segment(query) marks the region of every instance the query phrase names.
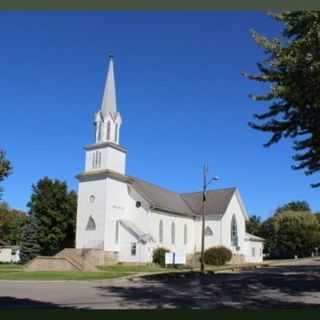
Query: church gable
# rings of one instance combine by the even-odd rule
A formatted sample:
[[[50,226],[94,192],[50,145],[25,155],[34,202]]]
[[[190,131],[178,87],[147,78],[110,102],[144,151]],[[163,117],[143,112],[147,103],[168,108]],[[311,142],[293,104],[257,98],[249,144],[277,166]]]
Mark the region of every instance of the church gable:
[[[231,205],[233,205],[234,207],[235,203],[241,213],[245,221],[249,219],[249,218],[248,214],[241,197],[238,189],[235,189],[235,191],[232,198],[230,200],[227,207],[226,208],[225,212],[229,211]]]
[[[226,211],[229,204],[236,190],[235,188],[226,188],[228,189],[212,190],[207,191],[206,196],[206,211],[208,215],[215,216],[219,216],[223,215]],[[194,214],[199,215],[202,213],[202,208],[203,192],[195,192],[193,193],[187,193],[181,194],[182,199],[186,202],[193,212]]]

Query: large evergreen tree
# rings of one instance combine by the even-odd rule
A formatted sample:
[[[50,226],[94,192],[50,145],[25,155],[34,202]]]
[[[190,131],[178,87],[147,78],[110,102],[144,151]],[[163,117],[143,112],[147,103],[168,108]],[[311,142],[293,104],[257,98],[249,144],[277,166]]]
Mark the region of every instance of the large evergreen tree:
[[[30,209],[30,216],[35,219],[38,228],[37,235],[37,241],[40,246],[40,255],[51,255],[55,254],[66,246],[72,246],[75,235],[76,199],[76,193],[68,190],[66,183],[58,180],[52,180],[46,177],[38,181],[37,185],[33,185],[33,192],[28,206]]]
[[[294,11],[271,14],[274,19],[283,24],[283,30],[281,39],[269,39],[253,31],[252,35],[257,44],[263,48],[267,57],[264,61],[258,63],[259,74],[243,74],[250,79],[268,84],[271,89],[263,95],[251,95],[253,100],[267,102],[271,105],[264,113],[254,115],[257,121],[249,123],[252,128],[271,133],[271,138],[264,146],[270,146],[283,138],[293,138],[293,147],[296,152],[293,157],[296,162],[293,169],[303,169],[308,176],[320,171],[320,11]],[[312,184],[313,187],[320,187],[320,182]]]
[[[2,150],[0,150],[0,182],[1,182],[7,177],[11,174],[12,170],[12,166],[9,160],[7,158],[6,160],[5,152]],[[1,196],[2,190],[0,186],[0,188],[0,198],[1,200]]]
[[[26,226],[25,226],[22,237],[22,244],[20,250],[20,258],[22,263],[26,263],[27,262],[35,257],[40,254],[41,250],[41,248],[38,242],[38,240],[39,228],[38,223],[35,217],[30,217],[30,219]]]

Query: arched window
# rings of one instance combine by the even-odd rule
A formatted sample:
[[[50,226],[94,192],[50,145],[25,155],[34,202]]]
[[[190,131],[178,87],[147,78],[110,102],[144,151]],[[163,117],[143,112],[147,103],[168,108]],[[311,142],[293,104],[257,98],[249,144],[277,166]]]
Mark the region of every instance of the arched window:
[[[238,246],[238,237],[237,224],[235,215],[233,215],[231,222],[231,244],[236,247]]]
[[[184,228],[184,243],[186,246],[188,239],[187,224],[186,225],[185,223]]]
[[[160,220],[159,225],[159,243],[163,243],[163,222],[164,221]]]
[[[119,242],[119,222],[117,219],[116,224],[115,228],[116,226],[115,233],[115,241],[117,245]]]
[[[175,244],[175,224],[176,223],[172,222],[171,227],[171,243],[174,244]]]
[[[107,140],[110,140],[110,133],[111,127],[111,123],[109,120],[107,123],[107,138],[106,136]]]
[[[116,123],[115,130],[115,139],[114,139],[117,144],[118,138],[118,123]]]
[[[90,216],[86,227],[86,230],[91,231],[96,229],[96,225],[94,219],[93,220],[92,216]]]
[[[213,231],[212,230],[208,225],[205,229],[205,236],[212,236],[213,235]]]

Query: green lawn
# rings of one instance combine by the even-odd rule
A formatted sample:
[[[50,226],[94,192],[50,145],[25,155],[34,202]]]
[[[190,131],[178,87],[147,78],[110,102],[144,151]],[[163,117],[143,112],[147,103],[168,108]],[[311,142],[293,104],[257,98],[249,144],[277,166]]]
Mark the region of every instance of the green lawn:
[[[66,272],[36,271],[24,271],[22,265],[12,264],[0,264],[0,280],[90,280],[107,279],[116,278],[139,273],[158,272],[167,270],[153,265],[118,265],[99,267],[99,271],[90,272],[70,271]]]
[[[16,264],[0,264],[0,280],[89,280],[108,279],[122,277],[124,276],[142,273],[156,273],[161,272],[165,273],[167,272],[171,273],[191,271],[190,269],[178,268],[180,269],[172,268],[162,268],[156,265],[124,265],[120,264],[107,266],[98,267],[98,270],[93,272],[84,272],[76,271],[60,272],[38,271],[24,271],[22,265]],[[232,266],[206,266],[206,271],[216,271],[229,270],[233,268]],[[192,271],[199,272],[199,268],[194,268]]]
[[[22,265],[21,264],[5,263],[1,263],[0,266],[0,272],[5,271],[14,271],[14,270],[18,271],[22,269]]]
[[[30,272],[24,271],[4,271],[0,270],[0,280],[90,280],[107,279],[121,277],[131,274],[130,273],[120,272],[106,272],[102,271],[92,272],[83,272],[77,271],[61,272],[39,271]]]
[[[167,270],[167,269],[161,267],[156,265],[124,265],[118,264],[116,265],[104,266],[98,267],[99,269],[103,271],[114,272],[121,272],[136,273],[140,272],[144,273],[155,272],[163,272]]]

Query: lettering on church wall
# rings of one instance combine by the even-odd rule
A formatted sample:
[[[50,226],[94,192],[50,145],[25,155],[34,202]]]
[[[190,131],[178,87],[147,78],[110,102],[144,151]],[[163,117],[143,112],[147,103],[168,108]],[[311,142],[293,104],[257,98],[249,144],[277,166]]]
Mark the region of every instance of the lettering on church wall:
[[[117,205],[112,205],[112,208],[119,210],[123,210],[121,211],[125,210],[125,207]]]

